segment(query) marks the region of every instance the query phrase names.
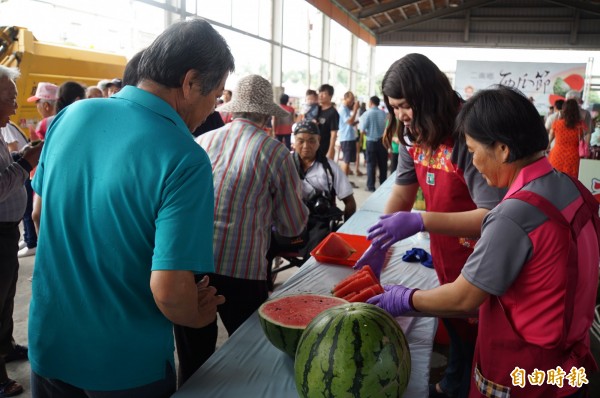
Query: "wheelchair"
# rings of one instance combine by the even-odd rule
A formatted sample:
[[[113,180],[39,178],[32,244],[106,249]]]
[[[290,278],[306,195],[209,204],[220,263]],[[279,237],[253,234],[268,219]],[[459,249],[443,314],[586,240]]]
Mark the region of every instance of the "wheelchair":
[[[344,220],[344,214],[342,210],[334,206],[321,214],[316,214],[311,211],[306,227],[302,234],[296,237],[285,237],[280,235],[275,232],[271,233],[271,244],[267,254],[268,268],[267,280],[271,289],[278,272],[280,272],[295,267],[301,267],[310,257],[310,253],[329,233],[337,231],[343,224]],[[288,264],[280,265],[287,260]]]

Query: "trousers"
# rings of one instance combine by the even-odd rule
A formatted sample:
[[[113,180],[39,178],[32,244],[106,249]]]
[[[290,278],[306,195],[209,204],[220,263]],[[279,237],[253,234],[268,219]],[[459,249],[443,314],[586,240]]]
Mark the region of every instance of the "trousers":
[[[18,278],[19,264],[17,255],[18,251],[18,245],[20,234],[18,226],[19,222],[0,222],[0,382],[8,378],[3,357],[13,350],[15,343],[13,337],[13,318],[14,300]]]
[[[209,274],[209,284],[217,289],[217,294],[224,295],[226,302],[218,307],[218,313],[229,335],[233,333],[241,324],[253,314],[268,297],[268,285],[266,280],[247,280],[215,274]],[[202,364],[215,352],[218,335],[217,319],[212,324],[202,328],[193,328],[175,325],[174,331],[179,362],[178,382],[180,386],[199,369]],[[203,275],[196,275],[196,281],[201,280]]]

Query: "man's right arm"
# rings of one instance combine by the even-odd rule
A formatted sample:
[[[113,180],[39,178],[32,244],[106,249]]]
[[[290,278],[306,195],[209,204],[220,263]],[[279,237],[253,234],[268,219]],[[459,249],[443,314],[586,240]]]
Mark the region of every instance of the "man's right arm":
[[[151,273],[150,286],[156,304],[165,317],[175,324],[195,328],[201,328],[213,322],[216,318],[217,306],[225,302],[225,297],[216,294],[216,289],[208,285],[209,281],[206,276],[196,285],[193,272],[189,271],[156,270]]]
[[[334,160],[335,154],[335,147],[337,139],[337,130],[332,130],[331,132],[329,149],[326,155],[328,159]]]

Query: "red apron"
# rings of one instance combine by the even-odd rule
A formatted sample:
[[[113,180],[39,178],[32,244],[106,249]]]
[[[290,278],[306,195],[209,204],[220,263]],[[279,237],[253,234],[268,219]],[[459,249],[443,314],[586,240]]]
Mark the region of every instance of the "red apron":
[[[564,377],[562,388],[548,382],[548,370],[553,370],[560,366],[567,376],[573,366],[577,368],[584,367],[587,376],[597,368],[591,353],[588,331],[590,325],[581,325],[582,319],[574,319],[572,310],[563,311],[561,321],[554,324],[548,324],[545,333],[560,333],[561,338],[555,348],[544,348],[526,341],[514,326],[519,321],[509,309],[511,300],[521,300],[523,307],[527,304],[522,302],[536,296],[540,288],[538,281],[532,280],[525,281],[517,279],[503,297],[491,296],[480,306],[479,317],[479,336],[476,346],[473,367],[473,375],[469,397],[497,397],[502,398],[513,397],[541,398],[564,397],[575,393],[578,389],[569,385],[568,379]],[[577,279],[579,272],[583,272],[578,261],[577,238],[581,230],[590,219],[594,220],[596,232],[599,235],[598,206],[589,192],[575,180],[584,201],[569,224],[563,215],[546,199],[532,192],[521,190],[510,196],[536,206],[548,216],[550,222],[557,224],[563,229],[568,254],[551,265],[566,267],[567,278],[564,293],[564,309],[574,309],[576,292],[578,288]],[[539,385],[533,385],[528,377],[535,371],[544,371],[546,379]],[[512,385],[516,380],[510,374],[515,370],[524,369],[524,387]],[[584,330],[583,336],[568,336],[574,325],[576,330]],[[585,309],[593,312],[594,303],[588,303]],[[592,218],[595,210],[596,218]]]
[[[451,160],[454,142],[450,139],[445,142],[430,156],[419,147],[410,147],[409,152],[414,160],[416,175],[424,196],[426,205],[426,211],[433,212],[460,212],[478,209],[471,197],[462,172]],[[434,268],[437,274],[440,284],[447,284],[456,280],[468,258],[472,253],[476,240],[472,239],[430,233],[430,247]],[[474,342],[477,335],[477,326],[464,319],[450,319],[461,337]]]

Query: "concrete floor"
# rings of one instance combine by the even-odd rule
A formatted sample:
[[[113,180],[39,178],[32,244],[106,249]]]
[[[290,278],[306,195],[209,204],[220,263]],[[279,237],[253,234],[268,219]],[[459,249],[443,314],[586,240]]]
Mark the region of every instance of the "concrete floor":
[[[29,305],[31,294],[31,283],[28,278],[32,276],[35,256],[20,259],[20,267],[13,319],[14,321],[14,330],[13,337],[18,344],[27,345],[27,326],[29,309]],[[7,368],[9,376],[23,385],[25,392],[18,396],[24,398],[31,397],[30,384],[30,368],[28,360],[8,363]],[[358,187],[354,189],[354,194],[358,209],[372,193],[366,191],[366,175],[360,177],[354,176],[350,176],[350,180]],[[275,283],[276,288],[286,281],[289,277],[295,273],[298,269],[295,268],[277,273],[277,279]],[[220,346],[227,338],[227,332],[219,321],[219,339],[217,345]],[[366,168],[362,160],[360,170],[366,174]],[[352,168],[354,171],[354,164]]]

